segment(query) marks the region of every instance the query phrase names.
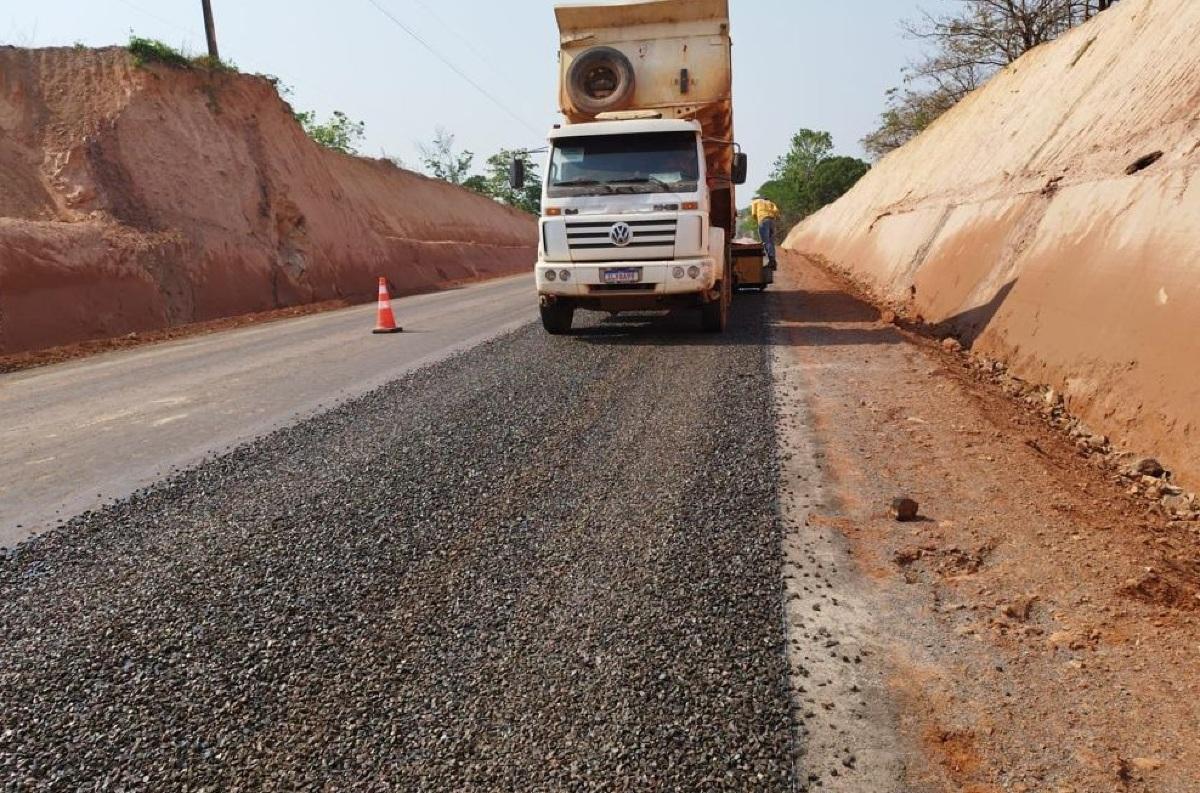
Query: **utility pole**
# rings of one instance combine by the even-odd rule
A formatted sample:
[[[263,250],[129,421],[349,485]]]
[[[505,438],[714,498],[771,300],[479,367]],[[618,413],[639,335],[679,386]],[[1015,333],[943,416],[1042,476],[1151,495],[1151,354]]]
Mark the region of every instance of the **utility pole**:
[[[211,0],[202,0],[203,11],[209,58],[215,63],[220,61],[211,4]]]

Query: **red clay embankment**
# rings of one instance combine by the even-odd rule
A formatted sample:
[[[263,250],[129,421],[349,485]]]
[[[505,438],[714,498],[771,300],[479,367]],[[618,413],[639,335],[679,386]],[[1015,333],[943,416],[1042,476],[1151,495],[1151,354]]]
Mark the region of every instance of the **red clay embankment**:
[[[0,353],[9,353],[332,299],[371,299],[378,275],[387,275],[400,292],[427,290],[451,282],[519,272],[533,267],[537,226],[532,218],[477,194],[400,169],[389,162],[348,156],[319,147],[308,139],[268,79],[237,74],[135,64],[125,49],[21,49],[0,46]]]
[[[1021,58],[903,148],[887,157],[846,196],[793,230],[784,247],[815,257],[850,276],[881,300],[954,332],[978,352],[1007,362],[1020,377],[1055,388],[1091,427],[1136,450],[1156,452],[1190,483],[1200,482],[1200,181],[1200,6],[1195,0],[1124,0],[1089,23]]]

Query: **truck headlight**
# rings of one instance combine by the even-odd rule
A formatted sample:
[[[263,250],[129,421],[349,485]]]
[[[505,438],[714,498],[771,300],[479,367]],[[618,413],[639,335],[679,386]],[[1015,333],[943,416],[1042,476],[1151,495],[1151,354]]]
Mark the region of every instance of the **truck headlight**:
[[[563,282],[568,282],[571,278],[571,274],[569,270],[563,270],[559,271],[559,280]]]
[[[688,268],[688,276],[694,280],[699,278],[700,274],[700,269],[697,265],[693,265]]]
[[[683,267],[679,266],[675,266],[672,271],[672,274],[675,279],[682,279],[685,275],[685,271]]]
[[[546,280],[552,282],[557,279],[557,273],[553,270],[546,270],[544,275]]]

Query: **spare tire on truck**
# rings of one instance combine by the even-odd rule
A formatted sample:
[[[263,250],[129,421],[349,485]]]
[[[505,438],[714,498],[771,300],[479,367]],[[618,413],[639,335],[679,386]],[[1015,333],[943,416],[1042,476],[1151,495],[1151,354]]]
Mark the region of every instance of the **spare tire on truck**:
[[[633,65],[623,53],[611,47],[594,47],[583,52],[573,60],[567,75],[567,96],[578,111],[593,115],[604,112],[622,110],[629,106],[634,94],[635,80]]]

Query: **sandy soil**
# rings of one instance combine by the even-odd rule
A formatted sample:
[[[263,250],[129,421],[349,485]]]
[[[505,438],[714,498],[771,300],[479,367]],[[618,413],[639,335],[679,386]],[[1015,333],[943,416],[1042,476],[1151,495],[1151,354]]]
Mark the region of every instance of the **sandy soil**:
[[[1187,363],[1200,359],[1200,261],[1195,254],[1200,247],[1200,87],[1194,76],[1200,69],[1200,4],[1190,0],[1124,0],[1055,42],[1031,51],[953,109],[907,146],[883,159],[848,195],[799,226],[785,244],[796,251],[823,256],[902,312],[951,330],[973,349],[1007,362],[1022,378],[1052,387],[1095,429],[1144,454],[1155,454],[1200,488],[1200,369]]]
[[[402,293],[530,269],[535,258],[535,219],[475,193],[398,168],[390,162],[348,156],[319,147],[307,138],[269,80],[255,76],[134,64],[125,49],[58,48],[35,50],[0,47],[0,306],[0,355],[123,335],[331,300],[363,301],[373,297],[377,276],[387,276]]]
[[[789,517],[791,631],[829,630],[832,661],[793,657],[794,687],[805,725],[808,783],[826,790],[1092,793],[1096,791],[1195,792],[1200,770],[1200,523],[1170,519],[1112,470],[1104,455],[1089,454],[1034,407],[1011,397],[964,354],[880,320],[880,312],[848,295],[842,284],[800,257],[788,256],[774,295],[779,349],[776,362],[787,455],[816,460],[824,475],[823,489],[797,487],[785,507]],[[892,498],[909,495],[920,503],[920,520],[901,524],[887,514]],[[822,624],[811,601],[834,615]]]

